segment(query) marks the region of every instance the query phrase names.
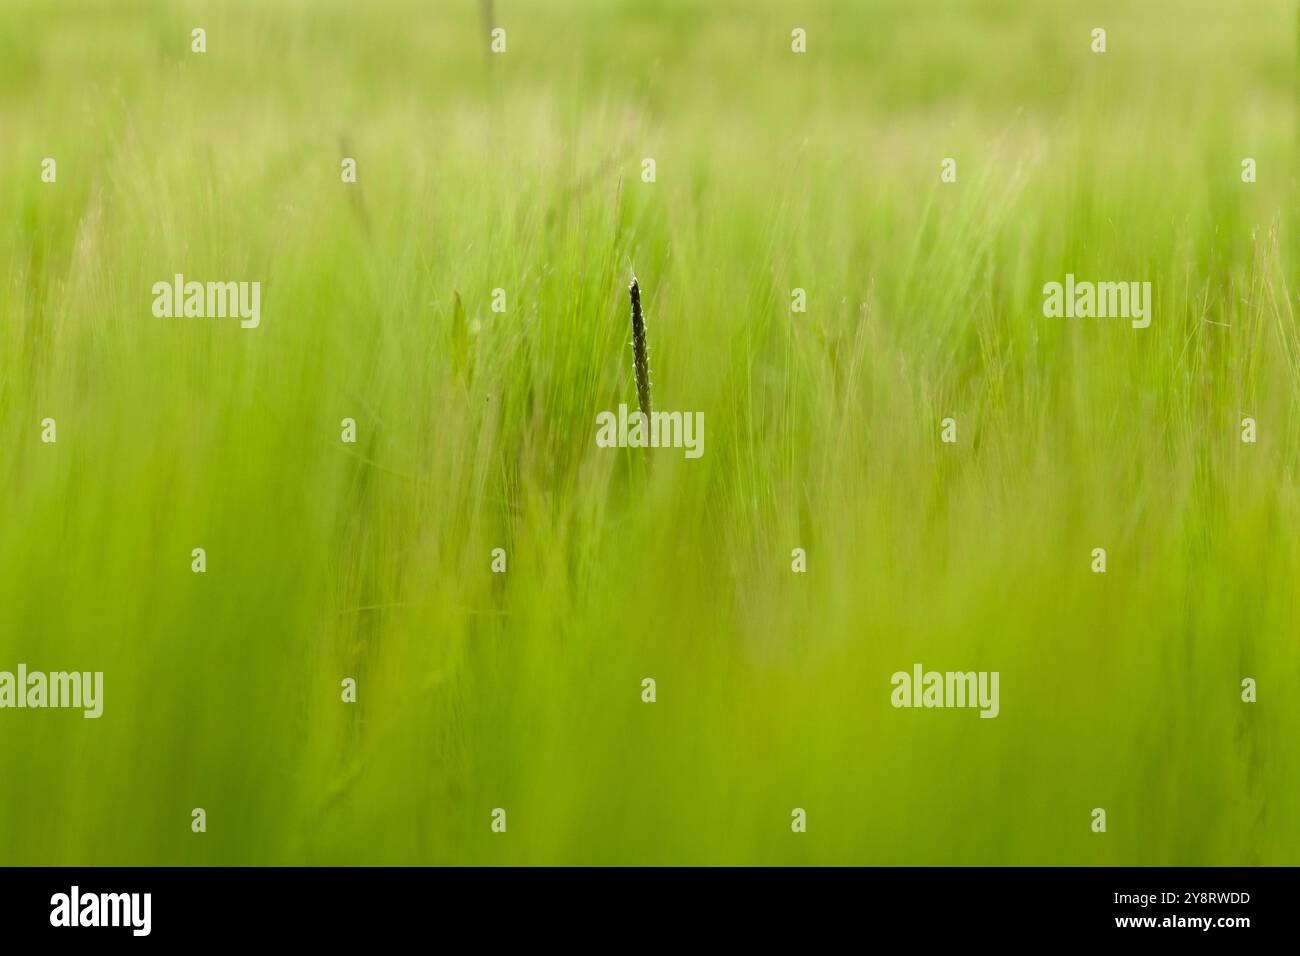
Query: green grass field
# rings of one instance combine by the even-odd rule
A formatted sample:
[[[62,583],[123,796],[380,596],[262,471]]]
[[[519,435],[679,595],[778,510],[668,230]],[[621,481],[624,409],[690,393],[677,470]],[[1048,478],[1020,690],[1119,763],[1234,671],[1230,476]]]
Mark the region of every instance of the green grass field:
[[[0,669],[103,671],[104,711],[0,709],[0,864],[1300,864],[1300,541],[1300,330],[1296,325],[1297,9],[1290,0],[1109,0],[1081,5],[1009,0],[496,2],[490,17],[472,0],[152,2],[0,2]],[[627,292],[633,273],[644,291],[656,406],[705,413],[705,455],[595,447],[595,415],[635,401]],[[914,665],[1001,673],[1000,715],[891,707],[890,674]],[[1152,282],[1154,320],[1045,318],[1042,287],[1065,277]],[[151,285],[174,277],[262,282],[261,320],[154,317]],[[489,51],[491,26],[506,28],[507,52]],[[341,182],[341,158],[356,158],[357,183]],[[1089,49],[1094,26],[1108,30],[1105,54]],[[957,182],[939,181],[943,158],[957,159]],[[807,833],[791,832],[792,808],[807,810]]]

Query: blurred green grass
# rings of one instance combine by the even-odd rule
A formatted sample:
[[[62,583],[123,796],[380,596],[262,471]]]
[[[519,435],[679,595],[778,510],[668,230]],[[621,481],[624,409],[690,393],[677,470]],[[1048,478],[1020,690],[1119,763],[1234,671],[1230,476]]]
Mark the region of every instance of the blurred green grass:
[[[1294,315],[1296,12],[1291,2],[1102,2],[1085,11],[1034,2],[496,2],[509,53],[492,57],[475,2],[0,3],[0,484],[0,666],[105,671],[105,716],[96,722],[62,711],[0,711],[0,864],[1292,864],[1300,862],[1296,546],[1299,346]],[[624,286],[634,269],[645,292],[657,403],[706,413],[705,457],[596,449],[594,414],[634,400]],[[928,668],[1001,671],[1001,716],[891,709],[889,674],[918,660]],[[1065,275],[1154,283],[1153,325],[1043,318],[1041,285]],[[149,286],[174,275],[263,282],[262,323],[153,318]],[[455,296],[471,328],[472,375],[453,368]],[[338,182],[342,155],[358,158],[358,185]],[[1238,441],[1241,416],[1259,420],[1258,445]],[[807,289],[809,313],[790,316],[790,288]],[[958,184],[938,183],[943,156],[958,158]],[[959,445],[938,444],[945,416],[959,421]],[[39,182],[41,157],[58,158],[58,184]],[[339,443],[341,418],[358,420],[358,445]],[[1095,546],[1109,549],[1108,574],[1088,573]],[[809,53],[788,52],[792,27],[808,30]],[[491,808],[508,809],[508,834],[489,832]],[[1240,183],[1241,157],[1258,159],[1259,182]],[[492,548],[508,549],[508,574],[489,573]],[[207,29],[208,53],[189,53],[191,27]],[[808,550],[808,574],[790,574],[791,548]],[[58,444],[39,443],[43,417],[58,419]],[[1092,27],[1108,29],[1108,53],[1088,51]],[[357,704],[339,702],[342,677],[358,679]],[[1259,703],[1239,701],[1244,676],[1259,680]],[[658,182],[639,181],[641,157],[657,158]],[[808,810],[808,833],[790,833],[791,808]],[[658,703],[640,703],[644,676],[657,678]],[[190,833],[190,808],[202,806],[209,832]],[[1107,808],[1109,833],[1088,829],[1096,806]],[[190,549],[202,546],[209,571],[190,573]],[[488,310],[495,287],[507,289],[508,313]]]

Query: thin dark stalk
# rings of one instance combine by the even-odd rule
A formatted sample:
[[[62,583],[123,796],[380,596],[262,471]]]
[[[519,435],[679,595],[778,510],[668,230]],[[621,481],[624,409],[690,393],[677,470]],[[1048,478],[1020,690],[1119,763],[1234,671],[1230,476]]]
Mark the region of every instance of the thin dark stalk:
[[[633,339],[634,369],[638,400],[640,411],[648,417],[651,413],[651,388],[646,335],[638,283],[634,276],[629,287],[631,303]]]

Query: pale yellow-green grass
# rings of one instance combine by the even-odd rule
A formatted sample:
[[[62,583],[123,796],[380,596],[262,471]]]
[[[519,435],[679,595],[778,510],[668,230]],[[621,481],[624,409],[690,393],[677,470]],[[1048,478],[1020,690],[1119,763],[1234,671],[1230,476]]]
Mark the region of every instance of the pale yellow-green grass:
[[[104,671],[104,717],[59,710],[0,710],[0,864],[1239,864],[1300,862],[1297,617],[1300,421],[1295,313],[1296,11],[1292,2],[924,2],[495,2],[508,52],[493,56],[479,4],[467,2],[6,2],[0,19],[0,668]],[[705,456],[596,448],[595,415],[635,401],[626,286],[634,273],[644,291],[656,407],[705,413]],[[999,671],[1000,715],[890,707],[890,674],[919,662],[931,669]],[[174,276],[262,282],[262,323],[153,317],[151,285]],[[1044,318],[1042,286],[1065,277],[1152,282],[1154,322]],[[359,183],[340,182],[341,157],[357,158]],[[191,28],[207,29],[207,53],[190,53]],[[940,183],[942,158],[958,160],[958,182]],[[792,28],[807,29],[808,53],[790,52]],[[58,183],[40,182],[45,156],[58,159]],[[1090,52],[1092,28],[1108,30],[1107,53]],[[791,833],[792,808],[808,811],[808,833]],[[794,287],[807,290],[807,314],[789,312]],[[1089,571],[1094,547],[1107,548],[1106,574]],[[1239,440],[1245,416],[1258,421],[1258,443]],[[340,701],[342,678],[357,679],[357,703]],[[957,420],[958,443],[939,442],[945,417]],[[508,810],[507,833],[490,832],[494,807]],[[207,573],[190,572],[194,547],[207,549]],[[1242,158],[1257,160],[1258,182],[1241,182]],[[808,573],[791,573],[793,548],[806,549]],[[42,419],[57,420],[57,443],[41,443]],[[194,807],[206,808],[207,833],[190,832]],[[641,182],[642,158],[656,158],[657,182]]]

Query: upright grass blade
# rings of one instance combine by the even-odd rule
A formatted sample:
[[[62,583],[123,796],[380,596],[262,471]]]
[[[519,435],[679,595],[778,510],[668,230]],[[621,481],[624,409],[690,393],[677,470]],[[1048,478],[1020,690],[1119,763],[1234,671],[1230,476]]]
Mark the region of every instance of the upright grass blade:
[[[649,374],[648,350],[638,282],[634,276],[629,287],[631,303],[633,339],[632,344],[634,356],[634,369],[639,408],[648,417],[651,413],[651,386]]]

